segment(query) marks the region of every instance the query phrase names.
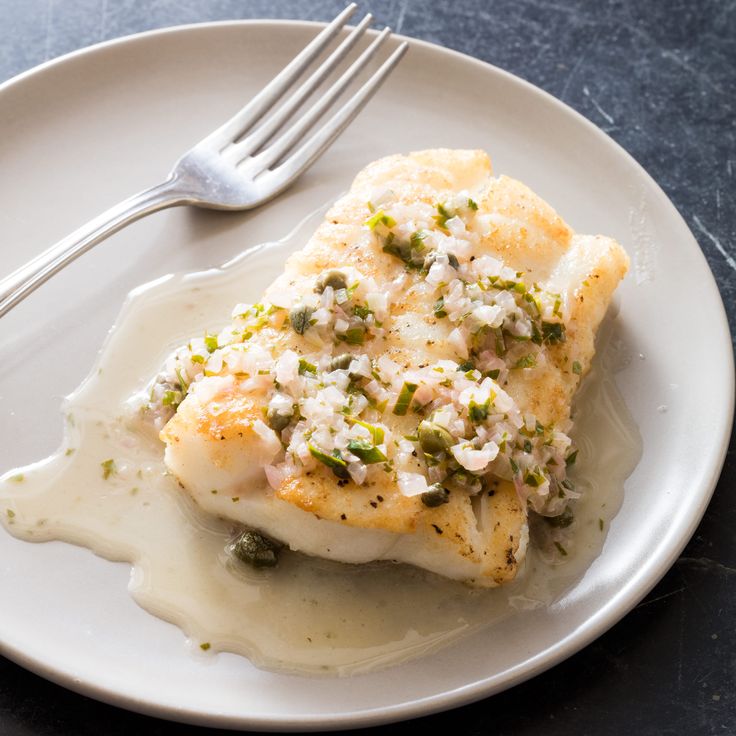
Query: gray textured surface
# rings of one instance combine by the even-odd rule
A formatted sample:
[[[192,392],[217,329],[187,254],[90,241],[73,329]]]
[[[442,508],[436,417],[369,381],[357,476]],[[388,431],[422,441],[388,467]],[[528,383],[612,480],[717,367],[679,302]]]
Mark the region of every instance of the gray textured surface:
[[[733,331],[736,315],[736,213],[734,206],[736,152],[736,4],[716,1],[558,0],[465,0],[432,4],[409,0],[377,0],[360,4],[400,32],[462,51],[500,66],[536,84],[572,106],[612,136],[642,164],[669,195],[694,232],[716,276]],[[536,679],[486,701],[412,723],[382,728],[384,732],[400,733],[414,727],[436,727],[464,734],[621,734],[734,734],[736,728],[736,467],[733,441],[712,504],[692,541],[668,575],[633,613],[584,651]],[[191,0],[0,0],[0,82],[47,59],[106,39],[163,26],[222,19],[269,17],[328,20],[345,4],[337,1]],[[0,658],[0,732],[3,736],[75,734],[188,734],[213,732],[170,724],[119,711],[64,691]]]

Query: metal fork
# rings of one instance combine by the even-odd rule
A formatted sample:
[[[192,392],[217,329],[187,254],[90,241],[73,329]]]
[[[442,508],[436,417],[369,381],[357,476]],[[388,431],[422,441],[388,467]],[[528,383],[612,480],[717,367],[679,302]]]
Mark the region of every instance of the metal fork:
[[[296,119],[295,113],[344,58],[364,34],[372,19],[369,13],[289,97],[285,94],[329,45],[358,7],[352,3],[328,25],[259,93],[234,116],[180,157],[164,182],[132,196],[107,210],[0,281],[0,318],[66,265],[112,234],[134,221],[161,209],[181,205],[227,210],[250,209],[268,201],[287,187],[310,166],[349,124],[378,89],[407,50],[407,43],[400,44],[373,75],[311,137],[304,138],[372,58],[391,33],[387,26],[329,88],[311,108]]]

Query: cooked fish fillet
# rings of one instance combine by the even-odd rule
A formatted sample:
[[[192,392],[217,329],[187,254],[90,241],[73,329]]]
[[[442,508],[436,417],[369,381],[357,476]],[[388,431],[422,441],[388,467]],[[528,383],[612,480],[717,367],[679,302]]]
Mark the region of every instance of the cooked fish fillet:
[[[161,432],[167,467],[203,509],[257,530],[307,554],[353,563],[383,560],[406,562],[473,585],[494,586],[514,579],[527,546],[527,506],[552,515],[564,509],[556,497],[575,496],[563,476],[572,397],[593,356],[595,332],[629,263],[624,250],[609,237],[576,235],[549,205],[518,181],[493,175],[485,152],[441,149],[387,157],[370,165],[358,175],[350,191],[334,205],[306,247],[293,254],[256,309],[241,308],[239,337],[230,345],[225,334],[206,340],[207,352],[193,344],[176,358],[177,374],[162,385],[169,406],[179,405]],[[329,279],[336,268],[348,284]],[[343,355],[341,371],[328,362]],[[432,446],[433,431],[441,442]]]

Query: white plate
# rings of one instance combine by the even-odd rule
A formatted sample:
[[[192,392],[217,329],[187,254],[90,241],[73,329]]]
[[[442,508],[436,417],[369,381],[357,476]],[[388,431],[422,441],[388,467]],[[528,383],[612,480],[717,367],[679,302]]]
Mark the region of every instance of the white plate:
[[[126,592],[129,566],[102,561],[85,550],[58,543],[31,546],[0,532],[0,653],[72,689],[130,709],[184,721],[243,728],[330,728],[374,724],[433,712],[484,697],[539,673],[589,643],[629,611],[668,569],[696,527],[714,487],[725,453],[733,407],[733,365],[728,331],[718,291],[694,238],[664,193],[626,153],[581,116],[529,84],[474,59],[416,41],[386,87],[323,159],[292,190],[259,212],[235,215],[181,210],[158,214],[130,227],[63,272],[0,323],[3,369],[0,379],[0,470],[49,455],[61,438],[60,398],[80,384],[130,288],[172,271],[196,270],[224,262],[250,244],[283,236],[309,212],[346,190],[354,173],[380,155],[429,147],[480,147],[491,152],[496,170],[523,180],[547,200],[580,232],[603,232],[619,239],[632,255],[633,269],[620,291],[626,349],[635,357],[616,378],[644,439],[644,456],[627,484],[625,502],[612,525],[602,553],[579,583],[550,608],[525,613],[427,658],[356,680],[313,679],[262,672],[232,654],[204,660],[187,655],[180,631],[137,608]],[[178,154],[232,113],[316,32],[314,24],[235,21],[159,31],[104,44],[44,65],[0,87],[1,232],[0,273],[8,271],[115,201],[160,179]]]

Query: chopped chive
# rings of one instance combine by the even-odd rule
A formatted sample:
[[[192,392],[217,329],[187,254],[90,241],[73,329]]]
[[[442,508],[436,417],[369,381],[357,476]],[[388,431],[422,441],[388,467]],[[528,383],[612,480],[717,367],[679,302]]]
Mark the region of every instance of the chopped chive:
[[[559,553],[563,556],[567,556],[567,554],[568,554],[566,550],[559,542],[555,541],[554,543]]]
[[[357,439],[349,441],[347,449],[362,460],[365,464],[372,464],[380,462],[385,462],[388,458],[378,448],[366,440]]]
[[[447,316],[447,313],[444,308],[444,298],[441,296],[435,303],[433,307],[433,311],[435,316],[439,318],[443,318]]]
[[[402,416],[406,415],[414,394],[418,388],[418,385],[410,382],[404,382],[404,383],[398,397],[393,409],[393,413],[396,415]]]
[[[388,215],[381,209],[377,211],[364,222],[373,232],[379,225],[383,225],[390,229],[396,225],[396,221],[392,217]]]
[[[385,434],[383,428],[379,427],[358,419],[351,417],[347,417],[348,421],[354,424],[358,424],[368,430],[371,434],[374,444],[378,445],[383,443]]]
[[[572,365],[572,370],[574,374],[581,375],[582,373],[582,368],[581,364],[577,361],[574,361]]]
[[[446,229],[446,224],[448,220],[452,218],[455,215],[445,207],[442,203],[438,203],[436,207],[438,214],[432,217],[439,228]]]
[[[103,479],[107,480],[110,476],[114,475],[117,471],[115,464],[114,459],[108,459],[100,463],[103,470]]]
[[[542,334],[544,342],[552,345],[564,342],[565,340],[565,327],[563,323],[559,322],[542,322]]]
[[[308,442],[308,448],[311,455],[316,459],[331,469],[334,474],[339,478],[345,480],[349,479],[350,475],[347,469],[347,463],[338,455],[329,455]]]
[[[536,359],[533,354],[529,354],[524,356],[517,360],[513,367],[523,369],[532,368],[536,366]]]
[[[575,464],[578,453],[577,449],[572,452],[568,454],[565,460],[566,466],[569,467]]]
[[[217,335],[205,334],[204,341],[207,349],[209,353],[213,353],[214,351],[218,349],[218,339]]]
[[[490,397],[483,404],[479,404],[472,400],[470,401],[468,409],[469,417],[472,423],[477,424],[484,421],[488,417],[490,405]]]
[[[310,363],[303,358],[300,358],[298,371],[300,375],[304,375],[306,373],[316,374],[317,370],[316,366]]]

